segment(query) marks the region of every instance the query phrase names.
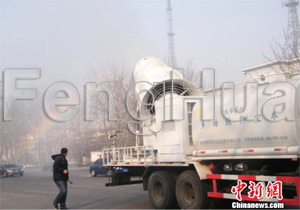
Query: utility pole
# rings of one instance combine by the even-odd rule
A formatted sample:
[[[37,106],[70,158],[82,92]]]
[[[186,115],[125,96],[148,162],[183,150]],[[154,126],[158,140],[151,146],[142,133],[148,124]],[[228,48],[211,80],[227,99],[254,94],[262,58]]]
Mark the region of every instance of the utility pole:
[[[284,4],[284,6],[288,8],[288,23],[287,34],[286,47],[290,48],[292,51],[293,56],[298,56],[300,47],[300,35],[299,22],[297,10],[297,7],[299,3],[298,0],[287,0]]]
[[[27,123],[31,123],[33,126],[33,130],[35,130],[35,133],[32,134],[36,141],[36,158],[34,158],[34,165],[36,165],[40,166],[39,148],[39,136],[40,138],[39,134],[40,136],[39,131],[39,126],[38,122],[35,122],[31,120],[27,120]],[[36,163],[35,161],[36,159]]]
[[[175,54],[174,39],[173,25],[172,19],[172,15],[171,0],[168,0],[167,3],[167,14],[168,32],[167,34],[168,38],[168,65],[174,68],[175,66],[176,68],[176,58]]]
[[[37,157],[37,165],[40,166],[39,150],[39,127],[37,126],[39,126],[37,122],[36,125],[36,134],[37,132],[36,136],[36,140],[37,154],[36,153]]]

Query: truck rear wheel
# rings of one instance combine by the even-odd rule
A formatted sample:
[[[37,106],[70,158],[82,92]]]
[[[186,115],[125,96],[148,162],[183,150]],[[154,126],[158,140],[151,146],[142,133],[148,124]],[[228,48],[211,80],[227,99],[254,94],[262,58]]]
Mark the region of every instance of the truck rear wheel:
[[[172,175],[165,171],[155,171],[150,177],[148,183],[148,191],[150,200],[154,208],[159,209],[163,209],[172,208],[176,206],[175,185],[175,181]]]
[[[209,199],[207,195],[208,190],[208,186],[206,182],[200,180],[198,175],[196,171],[188,170],[190,171],[185,171],[180,174],[176,182],[176,196],[178,204],[182,209],[205,209],[209,208],[209,203],[210,205]]]

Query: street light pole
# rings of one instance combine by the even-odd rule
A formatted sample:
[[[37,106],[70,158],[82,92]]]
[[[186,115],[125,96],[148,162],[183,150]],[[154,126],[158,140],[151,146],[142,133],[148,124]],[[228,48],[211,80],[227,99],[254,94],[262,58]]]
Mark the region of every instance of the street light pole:
[[[36,135],[36,163],[39,167],[40,166],[39,153],[39,136],[38,123],[36,122],[34,122],[30,120],[26,121],[29,123],[31,123],[35,126],[36,132],[35,137]],[[35,158],[34,159],[35,161]]]
[[[7,134],[6,126],[5,128],[3,124],[2,128],[2,132],[3,130],[2,135],[3,135],[2,138],[3,136],[1,143],[2,141],[1,146],[1,156],[0,154],[1,158],[0,156],[0,162],[2,163],[3,158],[4,148],[3,149],[4,145],[4,141],[6,141],[8,140],[4,138],[6,138],[6,132]],[[6,158],[6,162],[8,158],[8,157],[7,155]]]
[[[37,155],[37,165],[40,166],[39,155],[39,136],[38,127],[38,123],[36,123],[36,130],[37,128],[36,133],[36,141]]]
[[[36,139],[36,163],[38,167],[40,165],[39,156],[39,136],[38,127],[38,123],[36,122],[29,121],[35,125],[36,133],[35,135]]]

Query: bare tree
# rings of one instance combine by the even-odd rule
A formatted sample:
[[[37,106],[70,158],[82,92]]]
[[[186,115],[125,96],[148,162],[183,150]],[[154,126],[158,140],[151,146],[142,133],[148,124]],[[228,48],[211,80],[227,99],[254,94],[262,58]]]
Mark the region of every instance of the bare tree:
[[[201,85],[201,71],[197,70],[196,68],[190,60],[187,64],[186,68],[184,74],[185,72],[184,78],[192,83],[197,87],[200,87]]]
[[[284,74],[287,79],[296,72],[299,72],[300,67],[299,46],[297,43],[300,43],[300,34],[298,33],[297,33],[292,36],[288,32],[284,31],[284,41],[285,42],[281,43],[275,40],[273,40],[273,44],[270,44],[270,45],[274,59],[272,59],[269,57],[265,56],[266,59],[274,65],[271,65],[272,68],[279,68],[283,74]]]
[[[108,140],[108,135],[113,134],[118,130],[122,130],[123,132],[118,134],[119,141],[117,142],[118,146],[127,146],[135,144],[135,136],[128,129],[127,123],[132,119],[127,109],[126,104],[126,97],[128,97],[129,105],[132,109],[132,104],[136,104],[135,97],[132,93],[132,91],[127,95],[128,90],[133,83],[131,77],[129,77],[124,68],[114,67],[109,67],[109,71],[97,70],[99,71],[94,70],[92,76],[92,80],[97,82],[98,85],[101,84],[103,88],[109,90],[110,94],[110,105],[108,102],[108,97],[107,93],[97,93],[96,89],[93,92],[87,93],[88,100],[91,100],[92,112],[97,113],[98,119],[91,123],[94,132],[100,131],[102,135],[99,136],[99,140],[103,146],[108,147],[112,144]],[[112,117],[109,119],[108,113]]]

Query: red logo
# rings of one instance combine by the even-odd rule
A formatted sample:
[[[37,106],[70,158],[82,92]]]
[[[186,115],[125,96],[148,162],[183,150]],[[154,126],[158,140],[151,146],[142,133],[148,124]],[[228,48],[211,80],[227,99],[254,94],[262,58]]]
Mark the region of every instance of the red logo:
[[[242,199],[241,193],[244,189],[244,188],[248,187],[246,186],[248,185],[240,180],[238,180],[238,182],[237,186],[233,187],[232,187],[231,191],[234,195],[235,193],[236,195],[237,200],[241,201]]]
[[[248,182],[250,183],[250,186],[248,188],[251,190],[248,192],[248,196],[249,198],[253,198],[257,197],[255,198],[260,199],[263,197],[263,191],[264,187],[262,183],[260,182],[256,184],[252,181]]]
[[[271,199],[275,197],[279,200],[283,200],[282,189],[282,183],[281,181],[277,181],[273,183],[269,181],[266,187],[263,186],[265,186],[264,182],[260,182],[256,183],[250,180],[249,184],[250,184],[248,187],[249,191],[248,193],[248,197],[252,199],[262,199],[264,195],[264,190],[265,188],[266,198]],[[236,199],[240,201],[242,201],[242,191],[247,187],[247,183],[240,180],[238,180],[237,185],[231,188],[231,192],[236,195]]]
[[[282,192],[282,183],[281,181],[277,181],[273,183],[269,182],[268,183],[267,187],[266,188],[266,197],[269,198],[277,197],[278,200],[282,200],[283,199]]]

